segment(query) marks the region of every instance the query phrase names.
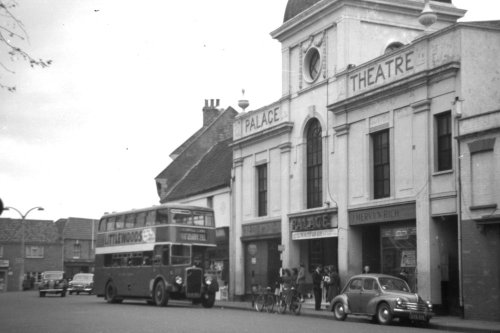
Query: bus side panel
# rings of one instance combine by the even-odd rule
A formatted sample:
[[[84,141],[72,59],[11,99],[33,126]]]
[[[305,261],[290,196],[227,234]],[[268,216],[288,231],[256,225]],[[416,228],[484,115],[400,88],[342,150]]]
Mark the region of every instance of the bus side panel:
[[[104,264],[104,255],[100,254],[99,254],[95,256],[95,267],[94,284],[94,288],[95,292],[98,297],[103,297],[105,294],[105,289],[106,283],[108,279],[105,272],[106,270],[107,269],[103,268]]]

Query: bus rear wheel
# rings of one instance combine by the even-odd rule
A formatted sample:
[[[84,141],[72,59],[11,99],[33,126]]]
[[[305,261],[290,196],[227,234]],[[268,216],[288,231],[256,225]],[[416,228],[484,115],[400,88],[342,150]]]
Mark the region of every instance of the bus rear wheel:
[[[163,281],[159,281],[155,286],[154,293],[154,301],[157,306],[163,307],[167,305],[168,303],[168,293],[166,289],[165,283]]]
[[[116,288],[113,282],[111,282],[111,281],[107,283],[105,291],[105,297],[107,302],[110,303],[118,303],[117,292]]]
[[[202,296],[202,303],[203,307],[208,308],[210,308],[214,306],[215,300],[215,293],[207,293]]]

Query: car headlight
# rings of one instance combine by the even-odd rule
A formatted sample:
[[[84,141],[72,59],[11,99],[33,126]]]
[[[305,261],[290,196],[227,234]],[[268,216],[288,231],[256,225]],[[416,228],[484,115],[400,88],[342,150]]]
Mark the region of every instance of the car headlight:
[[[402,302],[401,298],[398,297],[396,300],[396,304],[399,306],[401,306],[403,304],[403,300]]]
[[[178,276],[176,276],[175,281],[176,284],[181,285],[183,281],[182,277]]]
[[[433,306],[431,302],[429,301],[426,302],[428,308],[431,309],[432,309]]]
[[[207,285],[211,285],[212,283],[212,278],[211,276],[207,276],[206,278],[205,276],[205,282]]]

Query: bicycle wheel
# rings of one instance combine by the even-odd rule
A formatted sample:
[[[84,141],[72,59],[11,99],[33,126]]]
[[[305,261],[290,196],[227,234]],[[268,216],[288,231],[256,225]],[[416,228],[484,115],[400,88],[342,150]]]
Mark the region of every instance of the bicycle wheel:
[[[291,312],[295,315],[300,315],[302,303],[301,305],[300,300],[297,296],[293,296],[291,300],[289,308]]]
[[[277,309],[278,313],[283,314],[286,310],[286,298],[285,296],[281,296],[278,301],[277,305]]]
[[[254,308],[255,306],[256,311],[261,312],[262,312],[265,306],[266,299],[265,295],[262,294],[258,296],[254,303]]]
[[[268,294],[266,298],[266,311],[269,313],[273,313],[274,311],[275,298],[274,295],[270,294]]]

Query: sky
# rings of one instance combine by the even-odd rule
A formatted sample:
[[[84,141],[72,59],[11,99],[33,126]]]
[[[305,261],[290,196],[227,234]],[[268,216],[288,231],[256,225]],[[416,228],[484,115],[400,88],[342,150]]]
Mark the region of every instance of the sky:
[[[16,208],[23,214],[32,207],[41,206],[45,211],[32,211],[27,218],[54,220],[71,217],[100,218],[104,213],[151,206],[159,203],[154,178],[172,161],[168,155],[202,126],[202,109],[205,99],[220,99],[222,108],[230,106],[236,109],[243,88],[250,103],[248,111],[271,103],[281,98],[281,45],[268,34],[281,25],[287,0],[201,0],[179,1],[151,0],[17,0],[18,6],[12,11],[23,23],[30,39],[19,45],[37,58],[53,60],[51,67],[33,69],[19,61],[1,58],[16,74],[10,74],[0,69],[0,83],[17,86],[14,93],[0,89],[0,197],[4,205]],[[500,1],[482,0],[452,0],[455,6],[469,11],[461,21],[500,19]],[[14,211],[5,211],[1,217],[20,218]]]

